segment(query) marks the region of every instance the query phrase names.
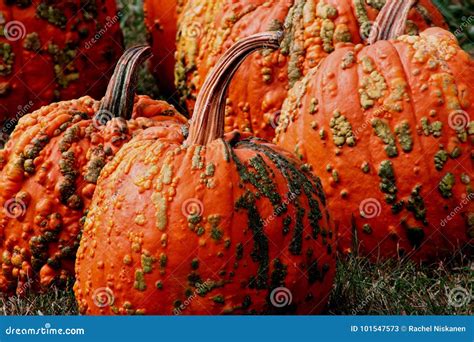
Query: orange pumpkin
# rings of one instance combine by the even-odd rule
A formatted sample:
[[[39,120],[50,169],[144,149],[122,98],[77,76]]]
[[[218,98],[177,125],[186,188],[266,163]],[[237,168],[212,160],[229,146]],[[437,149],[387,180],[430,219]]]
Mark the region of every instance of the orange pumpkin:
[[[177,88],[181,97],[181,102],[187,106],[189,113],[193,112],[196,95],[200,90],[207,74],[226,49],[236,40],[254,33],[270,30],[284,26],[286,31],[281,50],[272,53],[266,50],[251,57],[244,63],[234,78],[229,91],[226,109],[226,131],[237,129],[250,132],[259,137],[269,139],[273,138],[283,101],[286,97],[288,89],[311,68],[315,66],[341,42],[349,42],[360,43],[364,41],[379,9],[383,6],[384,1],[342,0],[252,0],[240,1],[188,0],[185,5],[179,20],[176,75]],[[440,26],[445,25],[442,16],[430,0],[421,0],[410,13],[406,31],[414,34],[433,24]]]
[[[151,49],[140,47],[130,50],[123,56],[109,85],[106,97],[100,103],[87,96],[79,99],[52,104],[23,117],[19,122],[4,150],[0,150],[0,250],[1,258],[0,291],[9,293],[15,291],[20,295],[28,287],[35,287],[38,279],[44,287],[54,280],[63,281],[73,275],[75,253],[79,243],[82,218],[89,205],[100,171],[125,142],[145,127],[158,126],[173,129],[186,121],[172,107],[161,101],[154,101],[146,97],[138,97],[134,100],[136,65],[142,59],[149,57]]]
[[[338,231],[340,249],[346,252],[354,252],[354,246],[363,254],[377,258],[410,254],[414,259],[430,260],[447,255],[474,238],[473,174],[474,108],[472,100],[474,95],[474,62],[458,45],[454,36],[441,28],[431,28],[416,36],[403,35],[396,39],[386,40],[381,38],[398,36],[412,1],[391,1],[378,18],[379,40],[375,31],[370,46],[348,44],[341,46],[293,87],[284,104],[275,140],[277,144],[294,152],[316,172],[320,174],[328,197],[328,204]]]
[[[272,144],[234,132],[224,136],[224,116],[225,96],[231,77],[246,55],[262,47],[273,48],[278,46],[278,34],[264,33],[240,40],[225,54],[207,79],[197,100],[196,115],[192,121],[189,136],[186,140],[178,136],[173,139],[162,137],[163,132],[156,128],[147,129],[130,141],[103,170],[87,217],[81,242],[77,255],[75,292],[81,312],[88,314],[167,314],[318,313],[327,302],[335,271],[335,259],[332,251],[333,231],[325,205],[325,199],[319,179],[306,171],[292,156]]]
[[[144,0],[144,7],[145,22],[149,33],[149,40],[153,50],[153,54],[151,60],[152,71],[156,78],[161,94],[170,98],[174,98],[176,90],[174,84],[174,69],[175,63],[176,41],[177,25],[178,17],[184,5],[184,0]]]
[[[13,121],[5,123],[4,131],[11,131],[20,117],[54,101],[73,99],[86,95],[96,98],[103,96],[115,64],[123,51],[122,36],[119,25],[120,16],[117,12],[115,0],[93,0],[41,1],[3,1],[0,5],[0,29],[3,34],[0,40],[0,125],[9,118]]]

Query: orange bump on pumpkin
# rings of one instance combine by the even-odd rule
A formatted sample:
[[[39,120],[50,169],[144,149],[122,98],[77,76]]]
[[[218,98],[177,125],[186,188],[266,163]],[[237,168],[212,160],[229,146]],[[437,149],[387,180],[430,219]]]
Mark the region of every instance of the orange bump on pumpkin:
[[[284,26],[286,33],[280,50],[273,52],[266,50],[249,57],[236,74],[230,87],[226,109],[226,131],[237,129],[250,132],[261,138],[272,139],[277,125],[282,103],[286,97],[288,89],[311,68],[315,66],[340,43],[349,42],[362,43],[369,35],[371,24],[385,1],[341,0],[249,0],[241,1],[187,0],[184,5],[179,18],[176,63],[176,83],[182,104],[187,106],[189,113],[193,112],[196,96],[199,92],[207,74],[230,45],[238,39],[262,31],[278,29]],[[442,16],[430,0],[420,0],[414,9],[410,12],[406,27],[407,32],[414,34],[432,25],[445,26]]]
[[[86,95],[96,98],[103,96],[114,65],[123,51],[123,45],[115,1],[111,0],[95,0],[81,1],[77,0],[61,1],[2,1],[0,5],[0,26],[3,34],[0,38],[0,63],[2,67],[0,71],[0,125],[9,118],[14,120],[5,124],[10,132],[20,117],[52,102],[77,98]]]
[[[130,141],[103,170],[86,220],[76,262],[76,281],[74,289],[81,312],[87,314],[196,314],[290,313],[313,314],[321,312],[327,303],[335,274],[334,233],[325,204],[325,197],[319,180],[292,156],[276,146],[237,131],[224,135],[224,118],[225,96],[231,77],[246,55],[261,47],[274,48],[278,46],[278,34],[264,33],[243,39],[230,48],[210,74],[197,100],[196,114],[190,126],[189,137],[164,138],[158,127],[147,129]],[[103,269],[97,270],[95,264],[103,260]]]
[[[359,253],[377,258],[409,254],[418,260],[431,260],[448,255],[474,238],[473,170],[474,108],[472,101],[474,93],[474,61],[459,47],[453,34],[439,28],[431,28],[415,36],[402,35],[396,39],[383,40],[388,37],[397,37],[403,30],[404,19],[411,3],[391,0],[377,21],[379,29],[371,39],[374,44],[360,49],[351,44],[341,46],[293,87],[284,104],[275,140],[277,144],[296,153],[320,175],[328,197],[328,205],[338,231],[340,250],[354,252],[352,245],[359,242]],[[346,188],[349,196],[341,197],[338,192]],[[385,15],[394,9],[396,14]],[[304,145],[304,152],[297,147]]]
[[[137,60],[148,57],[151,49],[138,47],[134,54],[126,53],[118,65],[110,84],[107,96],[100,103],[87,96],[79,99],[51,104],[23,117],[19,122],[5,148],[0,151],[0,248],[1,260],[0,291],[9,293],[14,291],[21,292],[27,282],[34,287],[38,281],[46,287],[53,279],[64,281],[74,273],[74,258],[79,242],[83,216],[88,207],[101,169],[123,145],[142,129],[153,126],[159,126],[176,132],[187,121],[170,106],[160,101],[154,101],[142,96],[134,98],[134,78]]]

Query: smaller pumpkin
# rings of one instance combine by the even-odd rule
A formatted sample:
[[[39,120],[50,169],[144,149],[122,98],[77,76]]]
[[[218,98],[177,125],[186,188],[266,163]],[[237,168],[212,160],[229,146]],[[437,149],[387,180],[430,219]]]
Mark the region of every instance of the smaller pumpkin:
[[[38,282],[45,286],[56,280],[63,282],[74,275],[74,260],[79,241],[83,216],[89,205],[100,171],[125,142],[143,128],[154,126],[164,127],[172,132],[186,122],[172,107],[161,101],[154,101],[146,97],[134,97],[137,63],[150,56],[150,49],[146,47],[136,47],[127,51],[121,59],[109,84],[106,97],[100,102],[87,96],[79,99],[52,104],[23,117],[19,122],[4,150],[0,150],[0,253],[1,257],[0,292],[21,294],[28,287],[35,288]]]
[[[82,314],[184,314],[205,315],[209,314],[320,313],[327,303],[335,272],[333,245],[333,230],[325,204],[325,198],[319,179],[311,174],[288,153],[270,143],[235,132],[224,135],[225,95],[232,76],[246,56],[257,49],[279,47],[279,34],[263,33],[240,40],[227,51],[208,77],[197,100],[197,106],[188,137],[164,138],[158,128],[147,129],[130,141],[103,170],[87,217],[81,242],[77,255],[75,292]]]
[[[294,86],[285,102],[275,140],[277,144],[294,152],[320,175],[328,197],[328,204],[335,221],[340,249],[346,253],[352,252],[370,256],[374,259],[403,256],[429,261],[448,256],[474,239],[473,145],[474,141],[474,86],[473,61],[458,45],[453,34],[439,28],[429,28],[417,36],[402,35],[405,21],[413,1],[391,1],[386,3],[377,20],[369,40],[372,44],[366,47],[350,44],[340,46],[317,67]]]

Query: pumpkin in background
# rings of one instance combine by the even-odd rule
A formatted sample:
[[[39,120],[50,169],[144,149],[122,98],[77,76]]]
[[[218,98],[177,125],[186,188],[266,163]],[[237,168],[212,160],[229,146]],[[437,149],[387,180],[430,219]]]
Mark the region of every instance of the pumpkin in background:
[[[274,52],[266,50],[252,56],[242,66],[235,76],[229,91],[226,110],[226,131],[237,129],[250,132],[259,137],[269,139],[273,138],[282,103],[286,97],[288,89],[312,67],[317,65],[321,59],[331,52],[339,42],[361,43],[370,31],[371,21],[375,19],[379,8],[383,7],[384,1],[342,0],[256,0],[238,1],[188,0],[185,5],[180,17],[178,37],[176,76],[177,88],[181,97],[181,101],[187,105],[188,111],[192,113],[196,95],[200,90],[206,75],[226,49],[236,40],[254,33],[270,30],[285,26],[286,33],[281,50]],[[441,15],[431,1],[421,0],[410,13],[406,31],[414,34],[433,24],[441,27],[444,23]]]
[[[224,136],[224,111],[226,90],[233,74],[246,55],[257,49],[278,47],[279,34],[263,33],[242,39],[224,55],[205,83],[197,101],[196,114],[190,126],[189,136],[184,142],[181,137],[173,139],[165,138],[154,128],[147,129],[130,141],[102,171],[87,219],[77,256],[75,292],[82,314],[173,314],[318,313],[327,303],[335,272],[333,245],[333,230],[325,204],[325,198],[319,179],[306,171],[291,155],[274,145],[235,131]]]
[[[53,280],[64,281],[74,274],[74,260],[80,237],[81,219],[86,211],[95,188],[97,179],[102,168],[126,141],[143,128],[157,126],[170,130],[170,135],[186,122],[172,107],[161,101],[154,101],[146,97],[138,97],[134,100],[136,66],[141,59],[149,57],[150,49],[138,47],[128,51],[119,63],[109,86],[106,97],[100,103],[87,96],[79,99],[52,104],[25,116],[20,120],[4,150],[0,150],[0,252],[1,258],[0,291],[10,293],[14,291],[20,294],[30,287],[36,288],[37,280],[44,286],[49,285]]]
[[[474,113],[473,99],[474,93],[474,62],[458,45],[454,35],[440,28],[431,28],[416,36],[401,35],[398,39],[386,40],[380,39],[369,46],[348,44],[341,46],[293,87],[284,104],[275,140],[277,144],[295,153],[320,176],[328,197],[328,205],[338,231],[339,248],[345,252],[357,252],[377,258],[409,254],[416,259],[429,260],[448,255],[474,237],[473,173]],[[396,38],[412,2],[392,1],[379,20],[380,32]]]
[[[103,96],[115,64],[123,51],[122,36],[119,25],[119,16],[116,11],[115,0],[93,0],[81,1],[77,0],[57,1],[20,1],[2,1],[0,5],[0,27],[2,34],[0,41],[0,124],[9,118],[14,120],[5,126],[11,130],[21,116],[55,101],[72,99],[87,95],[97,99]]]
[[[176,91],[174,77],[177,25],[178,17],[184,5],[184,0],[144,0],[144,9],[145,21],[149,35],[149,40],[153,50],[153,54],[150,65],[153,66],[152,72],[155,76],[161,93],[168,98],[174,99]]]

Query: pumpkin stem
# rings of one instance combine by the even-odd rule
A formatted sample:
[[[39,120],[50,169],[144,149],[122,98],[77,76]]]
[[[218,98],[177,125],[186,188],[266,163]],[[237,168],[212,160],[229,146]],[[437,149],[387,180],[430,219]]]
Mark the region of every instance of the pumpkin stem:
[[[114,117],[121,117],[128,120],[132,114],[138,77],[138,69],[141,64],[152,56],[151,48],[145,44],[127,49],[118,61],[113,74],[109,82],[106,93],[101,102],[99,110],[95,116],[103,126]]]
[[[416,2],[418,0],[388,0],[379,13],[373,25],[368,41],[367,39],[368,44],[373,44],[378,41],[383,40],[395,39],[404,33],[409,12],[411,8]]]
[[[230,47],[219,60],[208,75],[197,97],[195,108],[189,131],[189,135],[186,141],[187,145],[195,144],[204,145],[224,136],[224,127],[226,96],[229,85],[234,74],[247,56],[256,50],[261,49],[278,49],[283,34],[279,31],[254,34],[240,40]]]

